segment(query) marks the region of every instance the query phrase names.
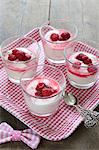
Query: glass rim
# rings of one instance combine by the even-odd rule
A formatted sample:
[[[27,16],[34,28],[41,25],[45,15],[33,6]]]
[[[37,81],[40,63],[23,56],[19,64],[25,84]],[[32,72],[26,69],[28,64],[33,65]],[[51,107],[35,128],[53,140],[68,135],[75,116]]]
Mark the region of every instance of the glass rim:
[[[22,78],[26,71],[23,72],[20,78],[20,85],[23,91],[30,96],[35,98],[38,98],[38,99],[47,99],[47,98],[51,98],[54,97],[58,95],[65,90],[66,87],[66,79],[63,72],[57,68],[53,66],[47,64],[40,64],[40,65],[37,65],[38,68],[39,66],[47,66],[52,68],[58,71],[58,72],[60,72],[61,75],[62,75],[62,78],[64,80],[64,85],[60,91],[54,95],[48,96],[47,97],[40,97],[40,96],[37,97],[37,96],[32,95],[30,93],[26,92],[26,90],[23,88],[23,86],[22,86]],[[36,73],[34,74],[34,77],[31,78],[28,78],[29,80],[28,81],[31,81],[32,79],[35,78],[36,75]],[[32,69],[33,66],[36,66],[36,65],[33,65],[32,67],[29,67],[29,69],[28,69],[29,70],[29,69]],[[26,81],[27,81],[27,80]]]
[[[43,35],[42,32],[42,28],[43,28],[48,26],[53,27],[49,25],[49,22],[46,23],[42,25],[39,29],[39,31],[41,38],[50,43],[55,44],[62,44],[67,43],[74,40],[77,36],[78,32],[77,26],[76,25],[72,25],[72,22],[68,21],[66,22],[69,23],[70,26],[74,27],[75,31],[75,32],[74,36],[66,41],[57,42],[53,41],[55,42],[47,40],[46,40]],[[60,19],[62,20],[60,21],[66,21],[64,20]],[[56,18],[56,20],[57,20],[57,19]],[[59,20],[58,19],[58,21],[59,21]],[[55,28],[54,27],[54,29],[55,29]]]
[[[96,41],[83,39],[79,39],[78,41],[74,41],[77,43],[78,42],[85,44],[91,47],[93,46],[87,44],[87,42],[91,42],[97,45],[98,43]],[[64,54],[65,60],[73,65],[74,63],[69,60],[66,56],[66,45],[64,49]],[[89,68],[93,66],[98,66],[99,65],[99,61],[98,63],[93,65],[87,66],[81,66],[82,69],[82,67],[85,68]],[[94,47],[93,47],[95,50],[96,51],[99,53],[99,50]],[[82,52],[84,51],[79,51]],[[83,42],[84,42],[85,43],[83,43]],[[85,52],[86,52],[86,51],[85,50]],[[93,55],[94,55],[94,54],[93,53]],[[98,57],[98,56],[97,55],[97,57]]]
[[[9,63],[16,64],[16,63],[19,64],[23,64],[23,62],[26,63],[30,62],[37,59],[37,57],[33,58],[29,60],[23,61],[18,61],[20,62],[14,61],[6,60],[4,57],[2,49],[6,49],[6,46],[8,47],[10,44],[20,39],[25,39],[23,38],[31,40],[33,43],[31,44],[36,43],[37,45],[39,50],[38,53],[40,51],[40,47],[37,41],[33,38],[27,36],[23,36],[15,35],[17,36],[13,36],[4,40],[1,44],[0,46],[1,52],[1,56],[3,59],[5,61]],[[13,39],[14,37],[14,41],[13,41],[5,46],[2,48],[2,45],[6,42],[11,39]],[[19,47],[21,46],[17,47],[17,48],[21,48]],[[31,53],[33,52],[29,50]],[[25,48],[25,47],[26,46],[22,47]],[[12,51],[14,49],[13,47]]]

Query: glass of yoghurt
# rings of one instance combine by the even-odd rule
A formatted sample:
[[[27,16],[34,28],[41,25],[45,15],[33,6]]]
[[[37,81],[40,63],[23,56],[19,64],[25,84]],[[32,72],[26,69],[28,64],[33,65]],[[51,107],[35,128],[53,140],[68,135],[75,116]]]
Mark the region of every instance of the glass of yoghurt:
[[[60,101],[62,98],[62,94],[66,86],[66,80],[64,74],[58,69],[52,66],[44,64],[40,65],[32,67],[27,71],[25,71],[21,77],[20,85],[21,85],[24,96],[25,102],[27,106],[31,113],[32,114],[38,116],[48,116],[53,114],[58,110]],[[27,72],[31,72],[32,70],[32,75],[29,73]]]
[[[91,87],[95,84],[98,79],[99,75],[99,46],[96,42],[92,41],[82,40],[81,41],[70,43],[72,44],[68,45],[68,49],[67,46],[64,51],[65,56],[66,60],[67,74],[68,79],[71,85],[77,88],[82,89],[87,89]]]
[[[40,51],[40,49],[38,43],[36,41],[29,37],[12,37],[8,39],[3,42],[1,46],[1,50],[3,63],[8,76],[8,79],[12,82],[18,84],[20,83],[20,78],[23,72],[27,70],[28,70],[28,68],[35,64],[39,63],[38,62]]]
[[[76,26],[72,23],[66,20],[62,19],[61,20],[57,20],[51,21],[47,24],[42,25],[40,28],[40,34],[42,41],[42,43],[43,45],[46,58],[50,63],[61,64],[63,64],[65,62],[64,53],[63,55],[64,51],[64,47],[67,45],[77,37],[77,30]]]

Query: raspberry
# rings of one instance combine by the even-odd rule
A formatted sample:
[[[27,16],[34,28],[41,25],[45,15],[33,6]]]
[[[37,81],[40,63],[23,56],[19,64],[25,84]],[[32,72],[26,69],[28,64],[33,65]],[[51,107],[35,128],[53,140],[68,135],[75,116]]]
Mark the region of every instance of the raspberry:
[[[53,94],[53,93],[50,88],[43,88],[42,90],[42,94],[45,98],[45,96],[49,96]]]
[[[67,32],[63,32],[60,36],[61,36],[60,40],[62,37],[63,42],[65,40],[68,40],[70,37],[70,33]]]
[[[24,61],[25,56],[25,52],[19,51],[14,55],[18,58],[19,61]]]
[[[46,97],[44,96],[49,96],[57,92],[57,90],[55,90],[51,87],[49,87],[44,83],[40,82],[42,83],[38,83],[38,85],[36,87],[37,92],[34,94],[37,96]]]
[[[27,54],[25,54],[24,58],[23,56],[23,61],[26,61],[31,59],[31,55]]]
[[[83,55],[82,58],[82,60],[85,60],[89,58],[85,55]]]
[[[39,91],[38,90],[35,94],[35,96],[41,96],[42,98],[42,93]]]
[[[25,58],[28,60],[31,59],[31,55],[27,54],[25,54]]]
[[[12,54],[16,56],[20,61],[26,61],[30,59],[31,59],[31,55],[28,54],[22,51],[20,51],[16,49],[14,49],[13,51],[12,49]]]
[[[37,91],[41,91],[46,85],[43,83],[38,83],[37,87],[36,88]]]
[[[94,66],[90,67],[87,68],[87,69],[89,73],[95,74],[96,73],[98,69]]]
[[[55,89],[53,93],[57,93],[57,89],[56,91]]]
[[[80,69],[81,63],[79,62],[74,62],[73,67],[77,69]]]
[[[15,49],[13,51],[12,49],[12,54],[15,55],[16,55],[17,52],[19,52],[19,50]]]
[[[92,64],[92,60],[88,58],[88,59],[83,60],[83,63],[86,64]]]
[[[11,54],[8,55],[8,60],[13,61],[15,61],[17,59],[15,55]]]
[[[52,41],[56,41],[59,40],[59,35],[55,33],[51,34],[50,38]]]
[[[85,55],[82,53],[81,53],[77,55],[76,58],[77,59],[81,61],[83,61],[83,59],[82,59]]]

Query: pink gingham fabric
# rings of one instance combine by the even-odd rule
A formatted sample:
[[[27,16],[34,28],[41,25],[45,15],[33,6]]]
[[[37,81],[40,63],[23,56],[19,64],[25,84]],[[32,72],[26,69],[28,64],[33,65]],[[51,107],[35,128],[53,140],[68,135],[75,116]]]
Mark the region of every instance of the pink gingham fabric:
[[[21,141],[23,142],[33,149],[36,149],[40,141],[40,139],[39,135],[37,135],[34,131],[33,133],[32,129],[27,129],[22,131],[14,130],[11,126],[4,122],[0,124],[0,144],[12,141]]]
[[[0,106],[7,110],[7,111],[13,115],[30,128],[44,138],[49,140],[58,141],[62,139],[66,138],[71,135],[83,119],[74,107],[67,106],[64,102],[63,98],[62,100],[61,100],[58,112],[52,116],[47,117],[43,118],[38,117],[31,115],[31,114],[28,110],[24,102],[24,100],[21,88],[19,86],[12,83],[8,80],[7,75],[4,68],[3,67],[2,62],[1,60],[0,71],[0,89],[1,93],[0,100]],[[94,109],[99,103],[99,81],[92,87],[89,89],[83,90],[77,89],[71,86],[68,81],[67,79],[66,70],[66,66],[64,65],[60,66],[55,66],[63,72],[65,76],[67,81],[66,90],[68,92],[72,92],[78,98],[79,102],[80,105],[83,106],[88,109]],[[30,36],[28,37],[34,38],[38,41],[41,48],[41,54],[40,58],[39,63],[44,63],[44,56],[42,44],[40,40],[39,29],[34,29],[26,35],[24,36]],[[82,51],[84,48],[88,49],[94,53],[94,49],[82,43],[78,42],[76,48],[80,48]],[[48,65],[48,63],[45,59],[45,63],[47,63]]]

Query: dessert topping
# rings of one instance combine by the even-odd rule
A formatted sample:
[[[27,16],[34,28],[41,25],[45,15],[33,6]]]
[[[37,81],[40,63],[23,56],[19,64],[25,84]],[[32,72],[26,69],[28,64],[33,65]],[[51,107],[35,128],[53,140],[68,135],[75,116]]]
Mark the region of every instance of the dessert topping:
[[[51,95],[56,93],[58,91],[56,90],[55,90],[51,87],[47,85],[44,83],[38,83],[36,87],[36,91],[35,96],[46,97],[47,96],[51,96]]]
[[[17,58],[15,55],[11,54],[8,55],[8,60],[13,61],[15,61]]]
[[[13,52],[12,53],[8,55],[8,60],[13,61],[17,60],[22,61],[26,61],[31,59],[31,55],[28,54],[22,51],[15,49],[11,51]]]
[[[69,39],[70,37],[70,33],[68,32],[64,32],[60,35],[60,39],[58,40],[62,41],[63,40],[64,41]]]
[[[52,41],[56,41],[59,40],[59,35],[55,33],[51,34],[50,38]]]

